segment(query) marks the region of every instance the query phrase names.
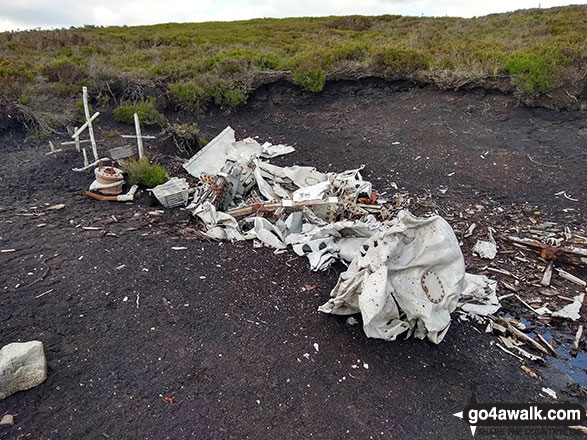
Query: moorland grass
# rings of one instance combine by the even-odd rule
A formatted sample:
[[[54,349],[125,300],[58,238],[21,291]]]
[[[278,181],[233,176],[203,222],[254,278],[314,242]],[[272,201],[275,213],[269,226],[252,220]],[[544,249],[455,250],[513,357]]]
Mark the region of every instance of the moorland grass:
[[[507,78],[523,95],[536,96],[574,81],[584,81],[587,55],[587,6],[569,6],[560,8],[524,10],[469,19],[449,17],[361,16],[311,18],[261,19],[227,22],[187,23],[169,23],[150,26],[85,27],[47,31],[0,32],[0,101],[13,102],[45,116],[47,125],[63,124],[72,119],[81,84],[88,86],[93,98],[101,104],[115,107],[132,89],[135,101],[149,102],[148,90],[158,88],[165,91],[173,102],[186,110],[199,111],[212,101],[228,110],[244,103],[252,89],[276,78],[286,78],[313,92],[320,92],[327,80],[371,76],[389,79],[407,79],[453,88],[467,81]]]

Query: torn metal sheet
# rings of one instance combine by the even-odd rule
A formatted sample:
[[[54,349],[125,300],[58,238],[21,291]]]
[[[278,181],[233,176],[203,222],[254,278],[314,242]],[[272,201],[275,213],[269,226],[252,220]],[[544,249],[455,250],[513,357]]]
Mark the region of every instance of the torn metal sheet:
[[[442,217],[418,218],[405,211],[400,211],[395,219],[383,225],[382,230],[367,240],[346,271],[340,275],[338,283],[331,293],[331,299],[319,308],[321,312],[345,315],[361,312],[364,331],[370,337],[392,340],[404,332],[422,339],[426,337],[433,343],[441,342],[450,324],[450,313],[455,310],[459,296],[467,287],[464,261],[458,242],[450,225]]]
[[[257,238],[262,242],[268,246],[278,249],[284,249],[286,245],[281,231],[267,220],[261,217],[256,217],[254,220],[254,231]]]
[[[193,176],[199,178],[202,173],[217,174],[225,164],[227,157],[228,150],[235,141],[235,132],[229,125],[218,135],[199,151],[183,165],[187,172]]]
[[[272,158],[291,153],[295,151],[295,148],[291,146],[287,146],[282,144],[274,145],[268,142],[267,142],[262,145],[262,150],[261,157],[266,158]]]
[[[216,211],[216,208],[209,202],[204,202],[195,209],[193,214],[203,222],[206,228],[206,234],[212,238],[223,240],[244,240],[245,238],[240,231],[238,224],[235,218],[225,213]]]
[[[271,158],[290,153],[296,150],[292,147],[283,145],[273,145],[267,142],[262,145],[252,138],[247,138],[242,140],[236,141],[234,131],[229,125],[218,135],[184,164],[184,168],[192,175],[199,178],[204,173],[214,175],[220,173],[227,160],[245,165],[254,158]]]
[[[552,317],[556,317],[570,319],[574,321],[580,318],[580,310],[586,293],[581,293],[573,298],[573,302],[565,306],[559,310],[552,313]]]
[[[482,275],[465,274],[466,286],[459,299],[458,305],[461,310],[479,316],[485,316],[494,314],[500,309],[501,305],[496,293],[497,289],[497,282]]]
[[[490,241],[486,241],[478,240],[474,246],[472,250],[473,253],[478,255],[480,258],[487,259],[494,259],[497,254],[497,248],[495,243]]]

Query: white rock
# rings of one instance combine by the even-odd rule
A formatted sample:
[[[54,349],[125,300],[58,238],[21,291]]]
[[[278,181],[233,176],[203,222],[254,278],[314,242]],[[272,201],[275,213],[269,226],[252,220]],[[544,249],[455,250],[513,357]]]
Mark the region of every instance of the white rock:
[[[42,342],[38,341],[31,341],[23,343],[12,343],[5,346],[0,349],[0,401],[16,392],[29,389],[42,383],[47,378],[47,367]]]
[[[473,248],[473,253],[477,254],[480,258],[487,259],[494,259],[497,254],[497,248],[495,243],[487,241],[478,240]]]
[[[13,415],[9,414],[6,415],[1,418],[0,423],[0,425],[13,425],[14,423]]]
[[[352,326],[358,324],[358,320],[353,317],[348,317],[346,321],[347,324]]]

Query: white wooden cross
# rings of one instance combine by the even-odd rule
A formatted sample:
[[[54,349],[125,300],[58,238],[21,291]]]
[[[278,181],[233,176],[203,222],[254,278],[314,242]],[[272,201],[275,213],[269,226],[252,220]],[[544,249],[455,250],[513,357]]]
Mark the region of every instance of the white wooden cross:
[[[99,160],[98,159],[98,155],[97,148],[93,130],[92,121],[100,114],[97,111],[94,115],[90,116],[88,101],[87,87],[84,86],[82,89],[84,111],[86,122],[78,129],[74,133],[71,137],[75,140],[73,142],[76,146],[76,148],[79,152],[79,143],[84,141],[79,141],[79,135],[87,128],[89,136],[89,141],[91,142],[92,150],[95,161]]]
[[[123,138],[137,138],[138,151],[139,159],[144,156],[143,144],[142,139],[155,139],[155,136],[145,135],[141,134],[140,122],[137,113],[134,113],[134,119],[136,135],[122,135]]]
[[[64,146],[67,145],[75,145],[77,153],[78,152],[80,152],[80,144],[83,143],[91,142],[91,140],[90,139],[86,139],[80,140],[79,135],[74,138],[74,141],[69,141],[63,142],[60,144]],[[78,127],[74,127],[74,133],[78,133]],[[95,119],[99,114],[100,113],[96,113],[91,119]]]
[[[49,143],[50,149],[51,151],[45,154],[48,155],[53,155],[53,157],[56,157],[57,153],[63,151],[62,149],[56,149],[54,145],[50,140]]]

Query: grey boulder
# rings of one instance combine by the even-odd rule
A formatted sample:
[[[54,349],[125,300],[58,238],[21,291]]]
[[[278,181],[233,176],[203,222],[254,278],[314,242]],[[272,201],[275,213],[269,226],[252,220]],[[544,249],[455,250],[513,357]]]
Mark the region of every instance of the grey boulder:
[[[13,343],[6,345],[0,349],[0,400],[2,400],[10,395],[19,391],[26,390],[41,384],[47,378],[47,365],[42,342],[38,341],[31,341],[23,343]]]

